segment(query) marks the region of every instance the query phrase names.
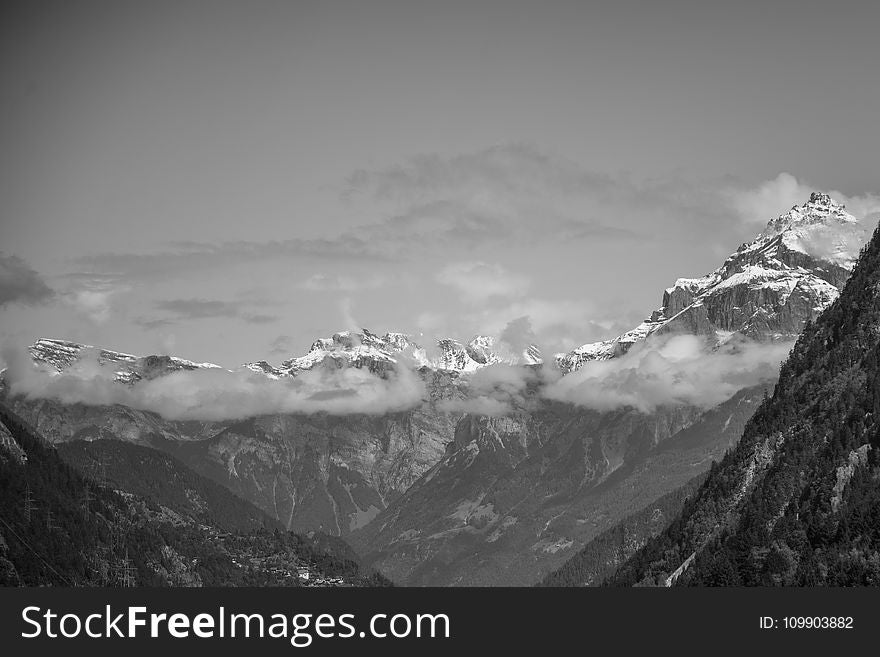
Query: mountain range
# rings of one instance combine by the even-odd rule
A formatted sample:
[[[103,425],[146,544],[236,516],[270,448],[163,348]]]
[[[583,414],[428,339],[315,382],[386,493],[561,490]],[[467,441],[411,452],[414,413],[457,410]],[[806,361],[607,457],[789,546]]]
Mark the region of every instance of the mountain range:
[[[338,538],[313,534],[305,536],[284,531],[279,522],[223,487],[196,474],[171,457],[118,440],[74,441],[55,449],[10,409],[0,405],[0,582],[1,586],[234,586],[251,585],[297,586],[318,584],[331,586],[388,585],[381,575],[361,571],[357,556]]]
[[[315,341],[308,353],[274,365],[259,360],[242,368],[272,380],[294,380],[312,371],[358,368],[382,377],[404,367],[414,370],[426,388],[422,402],[406,410],[381,414],[284,413],[226,420],[170,420],[152,411],[120,405],[96,406],[15,394],[15,381],[4,383],[3,395],[14,409],[52,443],[113,438],[160,450],[254,504],[291,530],[326,532],[345,537],[368,562],[401,584],[530,584],[547,575],[598,535],[704,472],[739,440],[744,426],[775,381],[771,376],[735,391],[719,404],[664,403],[648,410],[625,406],[609,409],[587,407],[544,396],[544,374],[555,368],[567,377],[673,335],[699,336],[708,354],[724,349],[736,354],[743,344],[791,341],[838,298],[865,240],[865,231],[851,214],[825,194],[813,193],[807,202],[773,219],[752,242],[742,245],[711,274],[678,280],[663,292],[661,305],[638,327],[613,339],[586,345],[545,362],[538,345],[511,345],[499,338],[479,336],[466,343],[447,338],[427,347],[401,333],[341,332]],[[34,361],[60,373],[88,355],[112,370],[118,383],[134,387],[175,372],[218,368],[166,355],[140,357],[59,340],[39,339],[29,350]],[[467,402],[478,373],[506,366],[528,382],[503,413],[468,412]]]

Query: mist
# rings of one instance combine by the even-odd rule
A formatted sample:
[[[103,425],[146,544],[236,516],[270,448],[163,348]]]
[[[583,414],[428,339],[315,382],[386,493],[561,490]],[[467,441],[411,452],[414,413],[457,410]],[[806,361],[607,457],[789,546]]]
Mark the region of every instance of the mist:
[[[587,362],[576,371],[546,386],[543,391],[544,397],[602,411],[631,407],[648,414],[660,406],[685,404],[705,408],[712,407],[728,399],[739,390],[775,379],[781,363],[788,355],[794,342],[757,343],[736,341],[712,350],[708,349],[706,340],[692,335],[678,335],[666,338],[655,338],[634,346],[625,355],[611,360]]]
[[[151,380],[142,380],[130,385],[117,382],[114,368],[99,364],[96,353],[83,352],[78,360],[61,373],[32,362],[25,352],[6,350],[3,356],[8,365],[5,377],[11,394],[31,399],[53,399],[65,404],[108,405],[121,404],[138,410],[154,412],[169,420],[221,421],[269,414],[312,413],[377,415],[406,410],[420,404],[425,397],[425,384],[412,369],[404,367],[380,377],[360,368],[327,369],[319,368],[300,374],[295,378],[275,380],[249,370],[203,369],[173,372]]]
[[[124,384],[117,380],[116,368],[98,363],[98,351],[82,351],[77,361],[61,373],[32,361],[24,350],[6,348],[1,355],[8,365],[5,377],[10,393],[32,399],[53,399],[65,404],[121,405],[158,414],[170,420],[221,421],[270,414],[320,413],[377,415],[408,410],[422,404],[430,397],[414,363],[403,354],[394,370],[379,376],[359,367],[316,368],[291,378],[273,379],[247,369],[231,371],[219,368],[176,371],[153,379]],[[649,413],[661,406],[684,404],[704,408],[715,406],[744,388],[774,379],[794,342],[757,343],[737,340],[712,350],[705,339],[689,335],[656,337],[632,347],[628,353],[612,360],[588,362],[564,377],[550,362],[541,367],[499,364],[484,367],[461,381],[462,397],[436,402],[438,410],[455,413],[500,416],[530,408],[544,399],[565,402],[603,412],[628,407]]]

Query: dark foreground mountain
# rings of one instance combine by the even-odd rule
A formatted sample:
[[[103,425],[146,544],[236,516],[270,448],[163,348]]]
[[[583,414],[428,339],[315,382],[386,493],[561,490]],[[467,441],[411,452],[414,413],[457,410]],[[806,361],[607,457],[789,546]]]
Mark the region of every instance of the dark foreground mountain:
[[[862,253],[856,268],[837,301],[813,324],[807,326],[781,371],[773,396],[762,404],[746,427],[741,442],[718,464],[714,464],[706,480],[668,528],[621,567],[608,583],[620,585],[880,585],[880,432],[880,229]]]
[[[388,582],[379,575],[363,575],[351,550],[332,537],[302,536],[282,530],[277,522],[244,501],[165,457],[125,443],[66,447],[70,459],[84,465],[93,455],[108,474],[97,474],[98,480],[85,477],[62,460],[55,448],[43,441],[19,418],[5,408],[0,408],[0,561],[0,585],[123,586],[279,585],[293,586],[317,583],[332,585],[382,585]],[[167,480],[166,490],[154,490],[146,468],[161,463],[162,471],[151,476]],[[135,482],[145,496],[109,487],[121,485],[119,480]],[[125,466],[135,465],[130,475],[122,475]]]
[[[113,439],[102,439],[93,441],[79,440],[56,445],[57,452],[62,459],[81,473],[111,489],[124,491],[143,499],[170,509],[197,523],[214,526],[225,531],[248,531],[258,529],[285,529],[281,523],[253,505],[233,494],[226,488],[196,473],[169,455],[153,449]]]

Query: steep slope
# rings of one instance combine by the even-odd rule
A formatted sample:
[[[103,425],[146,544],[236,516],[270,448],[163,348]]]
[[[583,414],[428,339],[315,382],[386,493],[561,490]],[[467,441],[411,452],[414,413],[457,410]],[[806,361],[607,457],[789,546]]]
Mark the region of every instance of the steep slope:
[[[814,324],[808,325],[782,368],[773,397],[764,402],[748,424],[738,445],[717,465],[671,526],[619,569],[610,582],[619,585],[645,584],[650,585],[880,585],[880,434],[877,422],[880,405],[880,234],[878,228],[838,300]]]

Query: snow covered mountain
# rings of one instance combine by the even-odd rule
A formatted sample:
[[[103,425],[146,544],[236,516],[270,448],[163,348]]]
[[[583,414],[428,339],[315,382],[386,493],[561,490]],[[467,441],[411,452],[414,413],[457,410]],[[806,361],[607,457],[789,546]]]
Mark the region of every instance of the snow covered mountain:
[[[797,337],[807,320],[813,320],[837,298],[868,236],[859,222],[827,194],[813,193],[808,201],[771,220],[752,242],[744,244],[715,271],[697,278],[680,278],[664,292],[661,306],[635,328],[613,339],[586,344],[565,354],[557,354],[554,360],[564,374],[576,370],[585,362],[608,359],[625,353],[632,345],[655,333],[678,332],[703,335],[721,344],[737,334],[760,340],[790,339]],[[244,364],[246,368],[273,378],[291,377],[316,367],[359,367],[381,374],[402,361],[418,368],[442,372],[471,373],[490,364],[537,365],[543,362],[541,351],[535,344],[518,353],[496,337],[479,335],[466,344],[454,339],[441,339],[428,348],[407,334],[391,332],[380,335],[363,328],[360,332],[344,331],[316,340],[306,354],[289,358],[274,366],[264,360]],[[141,357],[56,339],[40,339],[29,349],[33,357],[60,370],[70,366],[85,350],[97,351],[99,362],[118,366],[117,379],[126,383],[179,370],[218,366],[169,356]]]
[[[85,354],[90,353],[96,355],[97,363],[115,368],[116,380],[123,383],[132,383],[144,379],[149,380],[168,373],[180,370],[190,370],[221,367],[212,363],[199,363],[176,357],[164,355],[138,356],[59,339],[41,338],[29,347],[29,352],[35,362],[48,365],[60,372],[70,367]]]
[[[637,327],[613,339],[586,344],[568,353],[556,355],[556,362],[565,374],[577,369],[585,362],[608,359],[626,352],[634,344],[655,333],[680,332],[706,336],[722,343],[736,333],[760,340],[791,339],[799,334],[807,320],[813,320],[836,299],[867,239],[866,231],[857,220],[827,194],[813,192],[808,201],[771,220],[751,243],[744,244],[713,272],[698,278],[680,278],[664,292],[662,306]]]
[[[521,353],[515,353],[504,343],[491,336],[476,336],[467,345],[452,339],[440,339],[432,354],[403,333],[386,333],[383,337],[362,328],[362,332],[339,332],[330,337],[317,339],[305,355],[289,358],[276,367],[265,361],[246,363],[243,367],[275,379],[292,376],[319,366],[336,368],[349,367],[365,368],[379,374],[402,361],[412,363],[418,368],[442,372],[471,373],[490,364],[533,365],[543,363],[540,351],[534,344]],[[174,356],[160,355],[140,356],[60,339],[39,338],[28,350],[34,361],[47,365],[59,372],[70,367],[86,354],[93,354],[100,365],[115,368],[116,380],[123,383],[132,383],[142,379],[150,379],[176,371],[221,367],[212,363],[199,363]]]
[[[494,363],[533,365],[542,363],[540,350],[534,344],[521,353],[516,353],[504,343],[491,336],[477,336],[465,345],[455,339],[440,339],[431,352],[403,333],[387,333],[382,337],[364,328],[361,332],[346,331],[335,333],[331,338],[321,338],[314,342],[307,354],[287,359],[276,368],[265,361],[245,364],[248,368],[275,378],[294,376],[300,371],[309,370],[317,366],[341,367],[350,366],[366,368],[374,372],[381,373],[402,360],[412,363],[417,367],[431,370],[469,373]]]

